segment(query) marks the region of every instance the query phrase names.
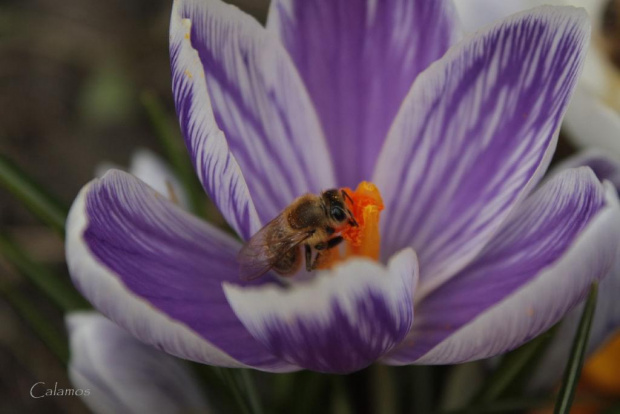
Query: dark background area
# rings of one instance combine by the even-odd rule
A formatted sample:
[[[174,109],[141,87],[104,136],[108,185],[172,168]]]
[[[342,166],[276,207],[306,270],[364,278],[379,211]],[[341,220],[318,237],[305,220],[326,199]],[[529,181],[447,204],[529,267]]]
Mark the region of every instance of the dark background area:
[[[134,150],[143,146],[162,154],[140,97],[146,91],[152,91],[174,117],[168,50],[168,28],[172,0],[0,0],[0,153],[11,159],[66,205],[70,205],[80,188],[92,178],[96,166],[103,161],[126,166]],[[53,398],[33,399],[28,395],[32,385],[41,380],[51,387],[57,382],[59,388],[71,387],[64,367],[15,310],[15,305],[0,297],[0,413],[49,413],[53,412],[80,413],[87,411],[78,398]],[[0,231],[7,233],[39,262],[49,267],[62,277],[66,277],[62,239],[42,224],[5,190],[0,187]],[[0,282],[36,306],[52,329],[64,329],[63,317],[60,311],[19,275],[7,262],[0,258]],[[235,2],[264,22],[268,0],[243,0]]]

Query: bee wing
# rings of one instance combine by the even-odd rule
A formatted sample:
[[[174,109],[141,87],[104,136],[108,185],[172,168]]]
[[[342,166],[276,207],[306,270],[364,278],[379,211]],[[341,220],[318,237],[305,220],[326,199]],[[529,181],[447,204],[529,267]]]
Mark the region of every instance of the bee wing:
[[[267,272],[290,250],[296,247],[308,238],[313,233],[309,232],[302,232],[291,230],[287,222],[285,214],[280,214],[255,234],[242,248],[237,257],[240,264],[240,278],[247,281],[255,279],[261,276]]]

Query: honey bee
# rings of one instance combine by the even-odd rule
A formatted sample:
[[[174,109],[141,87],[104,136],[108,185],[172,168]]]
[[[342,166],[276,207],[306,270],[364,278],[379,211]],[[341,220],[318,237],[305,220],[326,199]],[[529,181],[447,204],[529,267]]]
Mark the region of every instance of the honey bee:
[[[306,194],[296,199],[275,218],[255,234],[241,250],[238,255],[238,260],[240,264],[240,275],[243,280],[253,280],[272,270],[283,276],[291,276],[299,270],[302,261],[301,248],[304,245],[306,270],[311,271],[320,263],[321,253],[337,246],[343,241],[343,237],[338,233],[348,226],[354,226],[358,225],[351,211],[346,207],[345,199],[353,201],[345,190],[331,189],[323,192],[319,195],[313,194]],[[312,254],[313,250],[317,251],[313,259]]]

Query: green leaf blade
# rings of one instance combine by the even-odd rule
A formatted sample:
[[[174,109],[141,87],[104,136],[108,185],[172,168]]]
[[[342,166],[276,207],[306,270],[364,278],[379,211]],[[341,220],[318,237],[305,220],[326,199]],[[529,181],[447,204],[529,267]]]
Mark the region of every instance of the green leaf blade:
[[[63,205],[16,165],[5,156],[0,155],[0,186],[4,187],[19,200],[40,220],[55,230],[63,237],[65,232],[65,220],[69,210]]]
[[[555,414],[569,414],[573,402],[575,390],[579,380],[584,360],[596,307],[598,288],[598,283],[594,282],[591,288],[571,349],[570,356],[565,371],[561,389],[557,399],[554,411]]]
[[[52,272],[44,266],[34,261],[12,240],[7,235],[0,232],[0,255],[6,258],[15,268],[18,272],[24,276],[53,302],[57,306],[65,312],[82,309],[86,309],[91,308],[89,304],[75,289],[67,280]]]

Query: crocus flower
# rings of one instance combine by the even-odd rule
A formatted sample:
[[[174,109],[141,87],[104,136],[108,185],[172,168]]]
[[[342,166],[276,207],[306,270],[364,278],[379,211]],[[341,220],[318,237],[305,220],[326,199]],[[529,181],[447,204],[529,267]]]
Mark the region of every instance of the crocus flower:
[[[96,414],[114,413],[168,413],[208,412],[207,404],[194,377],[181,361],[142,343],[112,322],[96,312],[89,311],[69,314],[66,319],[70,342],[71,358],[69,365],[69,375],[75,388],[82,390],[82,400]]]
[[[312,272],[309,279],[282,286],[271,274],[252,283],[240,281],[237,255],[243,243],[180,209],[129,174],[113,171],[87,185],[75,200],[67,222],[67,260],[74,283],[98,310],[141,340],[174,355],[208,364],[283,372],[304,369],[341,373],[359,370],[378,360],[390,364],[448,364],[489,357],[516,347],[549,328],[584,297],[591,283],[607,275],[617,251],[620,213],[614,189],[600,183],[589,168],[569,169],[537,189],[555,148],[558,129],[582,64],[590,34],[587,14],[574,8],[542,8],[517,15],[455,43],[455,15],[450,2],[433,0],[371,2],[350,0],[273,0],[266,28],[238,9],[217,0],[176,0],[173,6],[170,41],[175,102],[185,140],[198,175],[210,197],[239,236],[245,241],[301,194],[372,181],[383,202],[380,227],[380,257],[345,257],[330,269]],[[379,243],[379,236],[365,239],[365,243]]]
[[[472,31],[495,20],[519,11],[545,4],[562,5],[570,5],[586,8],[592,21],[593,31],[590,47],[583,72],[566,114],[564,125],[572,142],[582,148],[596,147],[608,151],[620,158],[620,139],[618,135],[620,128],[620,48],[620,3],[611,0],[460,0],[455,2],[466,30]]]

